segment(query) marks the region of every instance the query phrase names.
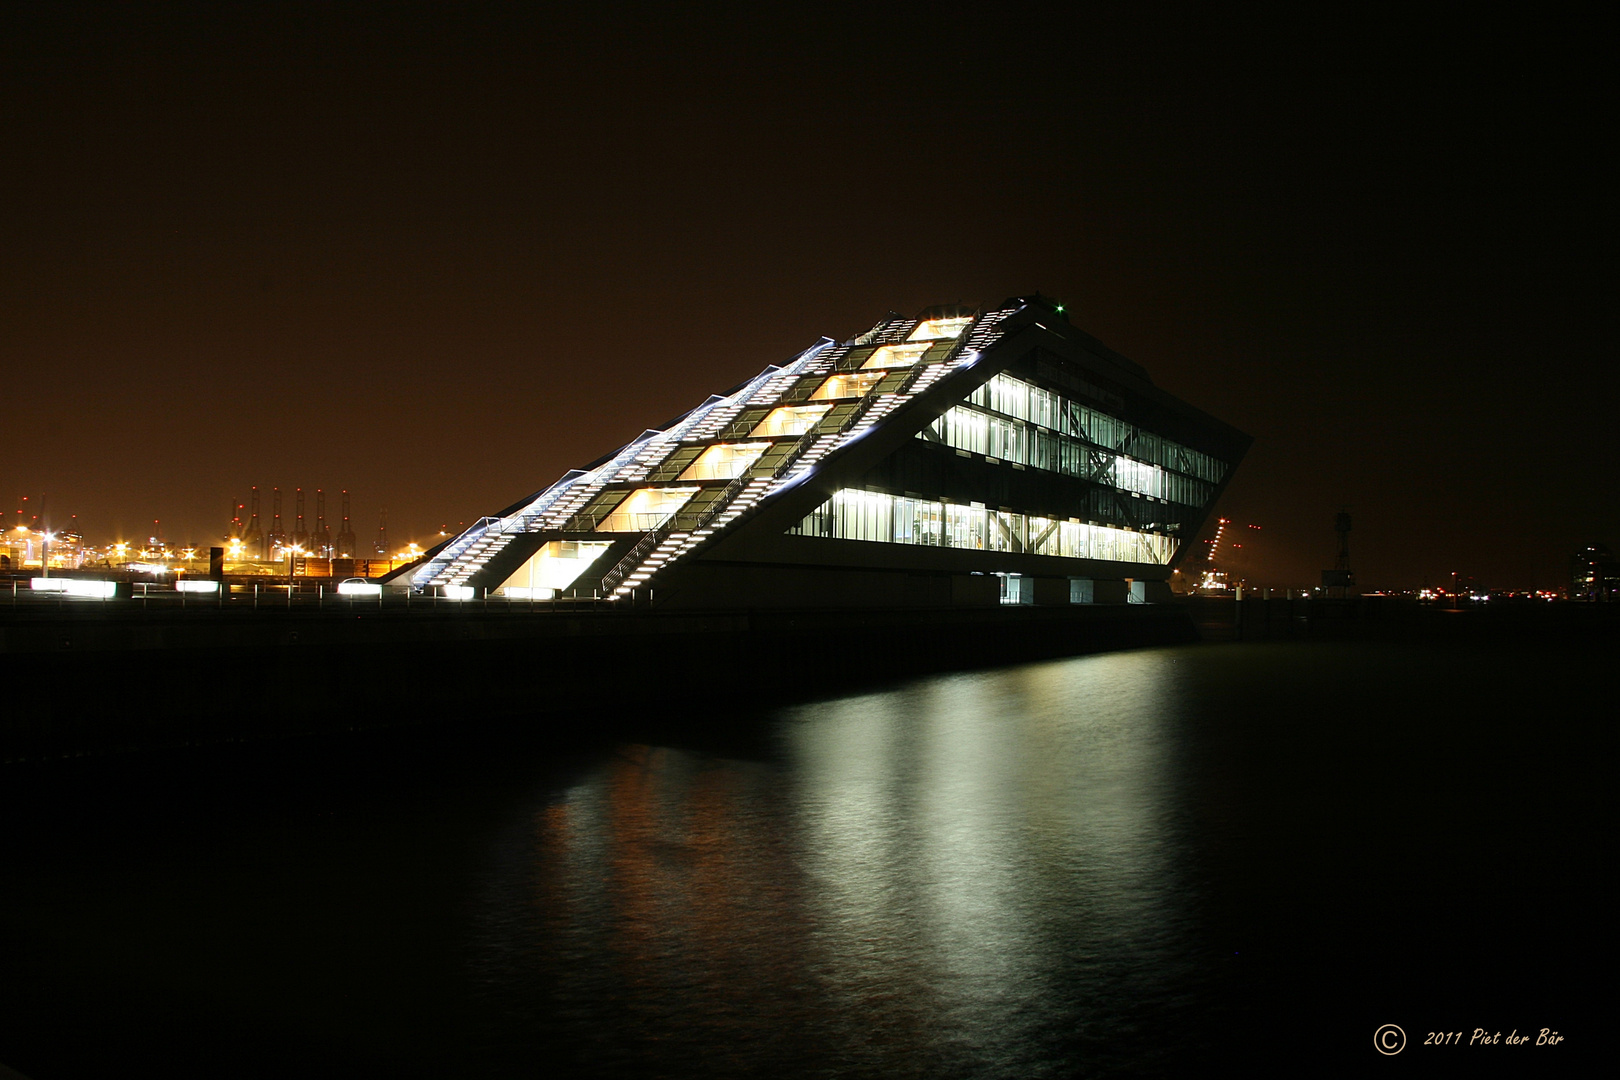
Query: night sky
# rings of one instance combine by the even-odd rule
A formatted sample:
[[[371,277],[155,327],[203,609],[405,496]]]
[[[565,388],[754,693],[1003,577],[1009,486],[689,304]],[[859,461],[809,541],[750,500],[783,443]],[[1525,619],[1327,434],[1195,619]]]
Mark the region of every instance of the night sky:
[[[1592,27],[1446,21],[1357,24],[1311,9],[1310,23],[1116,15],[1067,5],[803,7],[582,5],[568,17],[529,5],[210,5],[193,9],[56,5],[0,15],[0,363],[6,390],[0,494],[44,500],[54,526],[75,514],[91,541],[144,537],[158,517],[169,540],[220,543],[233,502],[272,485],[327,489],[333,531],[340,487],[354,492],[355,530],[368,547],[384,505],[395,545],[494,511],[824,336],[847,338],[893,310],[1042,291],[1069,304],[1075,323],[1146,367],[1158,385],[1255,437],[1218,511],[1253,530],[1234,567],[1273,584],[1312,584],[1335,557],[1334,512],[1354,514],[1353,563],[1364,586],[1447,583],[1454,569],[1496,588],[1559,584],[1575,546],[1620,540],[1615,481],[1614,245],[1608,165],[1614,69]]]

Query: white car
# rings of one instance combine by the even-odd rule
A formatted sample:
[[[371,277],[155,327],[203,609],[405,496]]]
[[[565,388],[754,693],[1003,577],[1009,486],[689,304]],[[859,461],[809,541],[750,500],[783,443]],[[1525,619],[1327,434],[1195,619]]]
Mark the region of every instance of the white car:
[[[349,596],[380,597],[382,590],[382,584],[370,582],[357,576],[343,580],[337,587],[338,595]]]

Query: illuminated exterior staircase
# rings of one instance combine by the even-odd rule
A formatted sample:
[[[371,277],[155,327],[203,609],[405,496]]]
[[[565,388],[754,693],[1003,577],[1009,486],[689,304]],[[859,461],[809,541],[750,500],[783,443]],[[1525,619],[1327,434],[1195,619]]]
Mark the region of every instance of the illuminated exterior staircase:
[[[1042,297],[1019,297],[985,309],[936,308],[911,319],[893,314],[849,342],[824,339],[783,365],[773,367],[502,512],[482,519],[407,574],[411,588],[465,595],[537,597],[563,597],[611,603],[671,596],[670,589],[699,600],[716,575],[784,582],[790,591],[824,580],[838,593],[852,577],[838,571],[857,550],[871,556],[872,572],[938,578],[1044,576],[1047,586],[1003,590],[1003,596],[1056,595],[1052,582],[1115,575],[1131,581],[1164,580],[1248,444],[1246,437],[1155,389],[1140,368],[1069,326],[1062,307]],[[1110,438],[1099,444],[1076,417],[1101,417]],[[974,427],[996,426],[997,452],[974,441]],[[950,595],[981,596],[985,589],[969,581]],[[1051,447],[1063,443],[1062,467]]]

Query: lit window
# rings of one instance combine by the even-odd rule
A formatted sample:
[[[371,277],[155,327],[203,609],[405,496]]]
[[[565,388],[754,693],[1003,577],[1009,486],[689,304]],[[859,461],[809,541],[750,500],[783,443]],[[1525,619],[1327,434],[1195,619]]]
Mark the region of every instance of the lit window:
[[[550,590],[561,590],[570,587],[587,568],[611,547],[611,541],[551,541],[542,545],[528,561],[506,580],[502,587],[506,595],[540,598],[550,597]]]
[[[828,379],[810,396],[810,400],[828,400],[863,397],[885,377],[881,371],[868,374],[856,373],[836,375]]]
[[[749,433],[751,437],[799,436],[815,426],[831,407],[827,405],[812,406],[784,406],[773,410]]]
[[[927,320],[920,322],[907,340],[912,341],[926,341],[957,338],[972,321],[970,317]]]
[[[746,471],[772,444],[768,442],[755,443],[721,443],[710,446],[679,476],[678,480],[699,480],[732,479]]]
[[[1033,554],[1121,562],[1167,565],[1175,554],[1176,540],[1169,536],[1032,516],[1014,512],[943,503],[853,489],[842,489],[787,532],[792,535]],[[1031,603],[1032,594],[1020,590],[1018,603]],[[1026,590],[1028,582],[1015,588]]]
[[[633,492],[596,526],[596,531],[613,532],[647,532],[658,528],[684,506],[699,489],[698,487],[669,487],[665,488],[642,488]]]
[[[862,366],[863,370],[869,369],[909,367],[916,363],[929,348],[927,343],[918,344],[886,345],[878,348]]]
[[[1115,458],[1114,473],[1114,482],[1120,489],[1151,495],[1158,497],[1161,493],[1158,481],[1160,471],[1154,467],[1119,455]]]

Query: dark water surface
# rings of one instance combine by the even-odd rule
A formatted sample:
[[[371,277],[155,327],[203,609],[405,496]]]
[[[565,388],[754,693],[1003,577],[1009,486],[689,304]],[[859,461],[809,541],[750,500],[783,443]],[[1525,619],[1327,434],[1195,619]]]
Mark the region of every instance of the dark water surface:
[[[728,695],[718,675],[711,701],[617,716],[606,686],[601,714],[547,720],[543,736],[488,725],[9,768],[1,777],[0,1062],[33,1077],[335,1075],[1002,1076],[1183,1075],[1216,1062],[1321,1072],[1447,1066],[1529,1075],[1603,1060],[1612,965],[1612,714],[1599,687],[1614,643],[1256,643],[1150,649],[925,679],[809,704],[764,709]],[[1424,1048],[1430,1030],[1563,1034],[1561,1047]],[[1402,1025],[1410,1045],[1397,1059],[1375,1054],[1371,1035],[1384,1022]]]

